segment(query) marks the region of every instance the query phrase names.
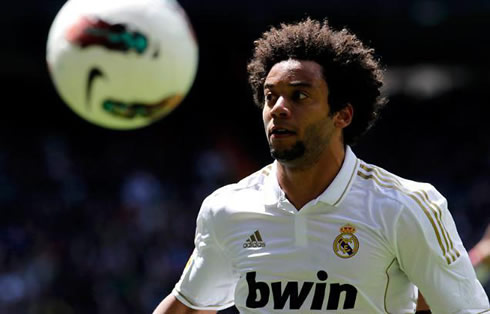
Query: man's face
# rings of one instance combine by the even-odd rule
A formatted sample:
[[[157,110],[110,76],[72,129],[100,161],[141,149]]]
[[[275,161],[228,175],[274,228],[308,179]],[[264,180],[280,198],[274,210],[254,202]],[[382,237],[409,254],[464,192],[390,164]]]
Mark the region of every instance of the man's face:
[[[320,65],[312,61],[302,61],[289,59],[276,64],[272,67],[266,78],[264,86],[264,96],[263,119],[267,138],[272,156],[283,164],[292,167],[307,167],[317,161],[322,153],[329,144],[332,135],[335,131],[332,118],[329,114],[330,107],[328,103],[328,88]]]

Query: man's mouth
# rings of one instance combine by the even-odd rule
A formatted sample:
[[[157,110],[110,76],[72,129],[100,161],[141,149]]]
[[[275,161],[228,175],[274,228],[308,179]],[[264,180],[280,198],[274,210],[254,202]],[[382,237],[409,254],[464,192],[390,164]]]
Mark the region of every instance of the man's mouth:
[[[283,137],[291,136],[296,134],[297,133],[293,131],[285,128],[273,128],[269,133],[271,138],[274,137],[280,138]]]

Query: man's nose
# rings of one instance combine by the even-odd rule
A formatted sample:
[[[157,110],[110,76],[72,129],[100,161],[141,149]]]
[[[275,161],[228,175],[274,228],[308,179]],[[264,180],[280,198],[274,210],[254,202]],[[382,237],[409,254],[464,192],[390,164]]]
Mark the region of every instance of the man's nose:
[[[271,114],[273,118],[279,118],[277,117],[284,118],[289,117],[291,113],[289,106],[285,98],[281,96],[279,96],[271,110]]]

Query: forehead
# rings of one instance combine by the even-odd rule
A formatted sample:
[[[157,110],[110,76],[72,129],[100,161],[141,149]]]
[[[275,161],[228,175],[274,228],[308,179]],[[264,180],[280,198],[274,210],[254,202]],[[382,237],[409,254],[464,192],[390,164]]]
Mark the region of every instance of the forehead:
[[[271,69],[268,74],[265,81],[265,85],[277,85],[281,83],[291,84],[296,82],[301,83],[307,83],[314,85],[325,83],[324,80],[322,68],[318,63],[311,61],[289,59],[275,64]]]

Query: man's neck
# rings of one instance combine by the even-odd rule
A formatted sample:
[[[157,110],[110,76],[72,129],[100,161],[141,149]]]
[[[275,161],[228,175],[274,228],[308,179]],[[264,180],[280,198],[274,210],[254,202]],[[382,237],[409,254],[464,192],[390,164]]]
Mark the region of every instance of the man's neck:
[[[323,193],[332,182],[340,170],[345,157],[345,148],[343,144],[338,145],[330,145],[321,155],[319,160],[310,166],[301,168],[293,167],[289,167],[284,164],[278,163],[277,179],[281,188],[285,193],[289,201],[299,210],[310,201],[316,198]]]

